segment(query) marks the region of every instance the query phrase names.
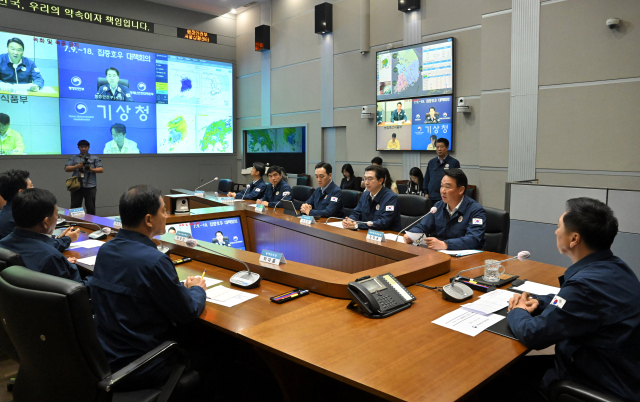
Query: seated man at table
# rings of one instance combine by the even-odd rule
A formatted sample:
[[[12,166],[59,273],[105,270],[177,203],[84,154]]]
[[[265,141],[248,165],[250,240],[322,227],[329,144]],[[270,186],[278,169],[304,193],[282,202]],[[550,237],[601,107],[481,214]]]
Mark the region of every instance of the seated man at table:
[[[53,194],[47,190],[31,188],[23,191],[16,195],[12,201],[12,212],[16,227],[12,233],[0,240],[0,247],[20,254],[25,266],[31,270],[73,280],[84,284],[88,287],[88,278],[83,281],[75,264],[75,258],[67,258],[57,249],[52,245],[50,236],[55,229],[58,216],[57,200]]]
[[[436,213],[430,213],[404,235],[405,243],[413,243],[417,238],[417,234],[422,234],[426,237],[424,241],[428,248],[438,250],[460,250],[473,249],[480,250],[484,249],[485,243],[486,214],[484,208],[474,200],[464,195],[469,182],[462,169],[454,169],[444,170],[444,175],[441,182],[440,193],[442,200],[435,203]],[[428,236],[435,233],[435,237]]]
[[[384,186],[385,176],[384,170],[381,166],[373,165],[369,165],[365,170],[364,180],[366,188],[352,214],[342,222],[344,228],[355,229],[359,229],[390,230],[396,232],[401,230],[400,213],[398,206],[398,195]]]
[[[267,174],[271,185],[267,185],[263,195],[257,201],[257,203],[273,208],[280,203],[280,200],[291,200],[291,188],[286,181],[282,180],[284,173],[284,168],[274,165],[269,168]]]
[[[98,337],[108,359],[112,372],[120,369],[164,342],[178,338],[180,327],[196,320],[204,309],[207,288],[202,277],[188,277],[183,286],[179,281],[176,271],[169,257],[158,250],[152,238],[165,233],[166,213],[161,190],[149,185],[138,185],[131,188],[120,197],[119,212],[122,222],[122,226],[115,238],[101,246],[97,256],[92,283],[92,301]],[[131,390],[156,387],[166,382],[172,370],[174,356],[166,356],[155,359],[130,376],[119,388]]]
[[[6,200],[6,204],[0,213],[0,239],[10,234],[16,226],[12,213],[12,201],[15,196],[27,189],[34,188],[33,184],[29,177],[30,173],[28,171],[12,169],[0,174],[0,195]],[[58,237],[49,237],[49,241],[54,247],[60,251],[64,251],[68,248],[72,241],[77,241],[79,237],[79,227],[74,230],[70,226]]]
[[[229,197],[235,197],[236,199],[255,200],[261,197],[264,193],[267,186],[262,177],[265,173],[265,164],[261,162],[254,162],[251,171],[251,175],[254,180],[252,183],[247,185],[246,189],[237,193],[230,192],[226,195]]]
[[[609,206],[600,201],[588,198],[575,198],[567,201],[567,209],[559,219],[556,233],[557,247],[559,252],[569,257],[573,263],[559,279],[561,287],[558,293],[533,298],[527,293],[516,295],[510,300],[507,318],[512,331],[525,346],[534,349],[542,349],[555,344],[555,362],[550,360],[549,369],[542,379],[541,388],[544,394],[555,381],[570,380],[626,401],[638,401],[640,396],[640,292],[640,283],[636,275],[624,261],[614,255],[610,249],[618,230],[618,222]],[[518,372],[519,377],[529,377],[526,368]]]
[[[319,186],[308,200],[302,205],[300,209],[303,214],[316,217],[335,217],[342,218],[344,215],[342,211],[343,208],[341,200],[342,196],[342,191],[332,180],[332,166],[328,163],[320,162],[315,167],[315,176]]]

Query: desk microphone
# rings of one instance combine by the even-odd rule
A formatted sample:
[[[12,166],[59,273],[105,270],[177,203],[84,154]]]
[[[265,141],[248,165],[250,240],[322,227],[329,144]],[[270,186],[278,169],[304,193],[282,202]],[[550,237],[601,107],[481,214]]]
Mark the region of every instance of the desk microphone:
[[[218,177],[215,177],[214,179],[197,187],[194,191],[194,192],[200,188],[208,184],[218,180]]]
[[[202,244],[200,244],[200,247],[224,257],[228,258],[241,263],[246,267],[246,271],[240,271],[233,275],[230,279],[231,284],[242,288],[249,289],[254,288],[259,286],[261,278],[259,274],[251,272],[248,266],[245,262],[240,260],[233,257],[228,256],[208,247],[206,247]],[[188,247],[195,248],[198,244],[197,240],[190,238],[185,242]]]
[[[403,229],[399,232],[398,233],[396,237],[396,241],[398,241],[399,235],[412,227],[417,223],[423,219],[425,217],[430,214],[433,214],[437,212],[437,208],[436,207],[432,207],[429,212],[424,215],[413,222],[405,228]]]
[[[332,219],[338,219],[343,220],[347,218],[333,217],[328,217],[324,223],[325,225],[328,224],[329,220]]]
[[[487,264],[475,267],[459,271],[455,277],[452,280],[450,284],[446,285],[442,288],[443,299],[453,302],[460,302],[468,299],[472,296],[473,292],[467,285],[458,283],[456,286],[455,284],[461,273],[476,269],[485,267],[492,264]],[[530,252],[526,251],[520,251],[517,256],[497,262],[500,263],[516,259],[524,261],[530,258]]]
[[[251,183],[247,185],[243,194],[241,201],[243,201],[245,196],[246,196],[246,194],[249,190],[251,186],[254,183]]]
[[[286,191],[288,192],[283,192],[283,195],[281,199],[276,204],[273,208],[273,211],[274,213],[277,206],[285,197],[290,195],[290,192]]]
[[[96,231],[95,231],[88,235],[89,239],[101,240],[107,238],[107,235],[111,233],[111,228],[107,227],[102,227],[99,225],[95,223],[91,222],[82,222],[80,223],[85,223],[96,226],[100,229]]]

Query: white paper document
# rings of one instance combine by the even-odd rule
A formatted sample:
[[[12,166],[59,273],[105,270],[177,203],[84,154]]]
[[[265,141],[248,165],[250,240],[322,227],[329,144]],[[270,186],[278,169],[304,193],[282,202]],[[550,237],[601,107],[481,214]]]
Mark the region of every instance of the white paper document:
[[[207,297],[207,301],[228,307],[232,307],[248,300],[252,298],[257,297],[257,295],[228,288],[221,285],[208,289],[206,292]]]
[[[480,253],[483,251],[481,250],[438,250],[436,251],[450,255],[459,257]]]
[[[86,249],[100,247],[105,243],[103,242],[98,240],[88,239],[90,240],[86,240],[78,242],[71,243],[71,244],[68,249],[84,248]]]
[[[517,287],[513,287],[509,289],[511,289],[531,293],[537,295],[547,295],[551,294],[556,295],[560,290],[560,288],[529,281],[526,281],[525,283]]]
[[[205,277],[206,287],[208,288],[217,284],[221,283],[223,281],[212,278]]]
[[[391,233],[385,233],[384,235],[387,240],[396,241],[403,243],[404,243],[404,239],[402,234],[398,236],[397,234]]]
[[[251,207],[254,208],[259,204],[251,204],[247,205],[247,207]]]
[[[328,226],[331,226],[339,228],[343,228],[342,223],[342,221],[337,221],[333,222],[327,223]]]
[[[79,259],[75,262],[82,264],[90,266],[94,266],[96,262],[96,257],[98,256],[90,256],[92,257],[87,257],[80,259]]]
[[[465,304],[461,306],[464,309],[484,315],[488,315],[501,309],[508,306],[508,302],[514,295],[514,293],[506,290],[497,289],[483,295],[477,300],[471,303]]]
[[[479,314],[460,308],[433,321],[432,323],[463,333],[470,336],[475,336],[487,328],[505,318],[505,317],[496,314],[484,315]]]

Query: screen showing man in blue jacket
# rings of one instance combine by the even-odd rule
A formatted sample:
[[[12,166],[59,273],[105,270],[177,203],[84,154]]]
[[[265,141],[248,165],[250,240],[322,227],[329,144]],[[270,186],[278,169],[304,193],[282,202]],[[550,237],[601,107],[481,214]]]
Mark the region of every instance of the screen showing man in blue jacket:
[[[409,231],[404,237],[406,243],[413,243],[417,238],[417,234],[423,234],[428,248],[438,250],[460,250],[473,249],[480,250],[484,249],[485,243],[486,214],[484,208],[474,200],[464,195],[468,182],[466,175],[461,169],[452,169],[444,170],[444,175],[441,182],[440,193],[442,200],[435,203],[436,212],[428,215]]]
[[[18,38],[10,38],[7,43],[7,53],[0,56],[0,80],[5,83],[14,84],[32,84],[27,90],[35,92],[44,87],[44,80],[41,75],[40,71],[36,66],[34,61],[23,56],[25,47],[23,41]]]

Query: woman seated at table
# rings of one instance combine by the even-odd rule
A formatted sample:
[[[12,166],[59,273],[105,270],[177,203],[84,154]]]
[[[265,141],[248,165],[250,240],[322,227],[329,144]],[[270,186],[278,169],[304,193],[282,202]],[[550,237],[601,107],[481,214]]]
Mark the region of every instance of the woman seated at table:
[[[351,164],[344,164],[342,168],[342,173],[344,177],[343,178],[340,185],[340,189],[345,190],[353,190],[360,191],[357,187],[356,179],[353,168],[352,168]]]
[[[398,189],[396,184],[391,177],[389,172],[387,168],[383,168],[385,175],[385,179],[384,186],[391,190],[392,191],[396,194],[398,194]]]
[[[410,181],[407,187],[407,194],[411,194],[415,195],[424,196],[424,192],[422,186],[424,179],[421,169],[417,167],[413,167],[410,171]]]

